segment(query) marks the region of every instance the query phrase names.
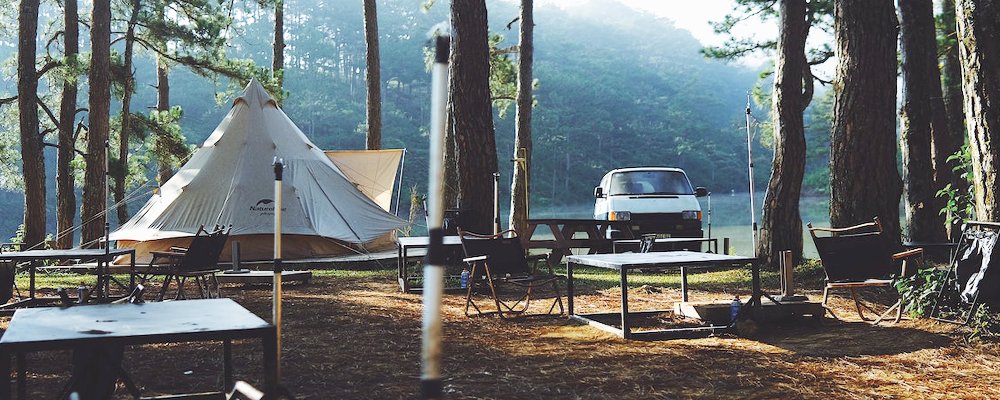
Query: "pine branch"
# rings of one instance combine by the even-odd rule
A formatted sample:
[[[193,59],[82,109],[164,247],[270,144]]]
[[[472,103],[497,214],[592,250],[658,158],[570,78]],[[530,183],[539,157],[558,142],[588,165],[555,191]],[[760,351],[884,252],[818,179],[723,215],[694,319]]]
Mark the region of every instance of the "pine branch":
[[[0,107],[15,102],[18,98],[17,94],[14,96],[6,98],[0,98]]]
[[[38,98],[36,102],[41,107],[44,112],[49,118],[53,125],[58,126],[59,124],[59,120],[48,106],[43,102],[41,98]]]

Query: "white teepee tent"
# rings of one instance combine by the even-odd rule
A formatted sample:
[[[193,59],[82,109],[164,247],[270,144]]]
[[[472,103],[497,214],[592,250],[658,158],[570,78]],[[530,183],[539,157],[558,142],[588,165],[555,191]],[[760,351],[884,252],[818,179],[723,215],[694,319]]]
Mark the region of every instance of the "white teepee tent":
[[[110,236],[121,247],[136,247],[137,261],[148,260],[150,251],[167,249],[171,246],[185,246],[201,226],[232,225],[230,241],[240,240],[243,260],[268,259],[272,257],[274,175],[271,161],[276,157],[284,160],[283,203],[283,259],[319,257],[346,253],[390,242],[388,235],[406,222],[386,212],[359,190],[336,165],[299,130],[258,82],[253,79],[235,100],[229,113],[192,157],[134,216]]]

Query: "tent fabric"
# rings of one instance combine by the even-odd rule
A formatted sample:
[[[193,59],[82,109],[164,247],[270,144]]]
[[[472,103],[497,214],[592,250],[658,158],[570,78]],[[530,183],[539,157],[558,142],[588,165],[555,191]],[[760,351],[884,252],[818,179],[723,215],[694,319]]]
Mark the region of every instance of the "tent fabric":
[[[325,151],[326,155],[348,179],[356,184],[358,189],[386,211],[390,212],[397,176],[405,149],[383,149],[381,150],[331,150]]]
[[[298,235],[318,241],[337,241],[349,244],[362,244],[373,241],[405,225],[404,221],[388,213],[355,187],[330,159],[304,135],[278,106],[276,102],[256,80],[252,80],[241,94],[234,100],[232,108],[216,129],[190,159],[132,218],[111,234],[111,239],[125,244],[193,236],[201,226],[232,225],[231,240],[250,235],[274,235],[274,175],[272,163],[275,157],[285,162],[282,190],[283,206],[283,235]],[[283,249],[283,258],[310,257],[318,254],[297,254]]]

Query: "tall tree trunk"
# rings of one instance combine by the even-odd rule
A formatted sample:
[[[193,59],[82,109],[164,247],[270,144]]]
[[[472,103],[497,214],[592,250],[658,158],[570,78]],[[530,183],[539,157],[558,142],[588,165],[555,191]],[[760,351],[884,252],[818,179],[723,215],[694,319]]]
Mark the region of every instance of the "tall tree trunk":
[[[773,95],[774,153],[772,163],[772,171],[766,192],[759,239],[757,245],[757,255],[763,258],[767,264],[776,266],[780,259],[780,251],[792,250],[794,263],[800,263],[802,256],[802,227],[799,204],[805,164],[806,148],[804,130],[803,113],[812,96],[812,77],[805,57],[805,43],[810,28],[806,0],[780,0],[780,32],[777,49]],[[804,88],[805,80],[810,83]]]
[[[845,226],[871,221],[873,217],[879,217],[889,238],[898,244],[900,239],[899,204],[902,188],[896,164],[897,151],[896,130],[896,65],[897,22],[893,2],[889,0],[837,0],[835,4],[835,29],[837,64],[835,82],[834,122],[831,143],[831,223],[835,226]]]
[[[275,0],[275,24],[273,41],[272,74],[276,79],[279,88],[283,88],[284,60],[284,50],[286,46],[284,39],[284,0]],[[279,94],[279,97],[284,97]]]
[[[21,157],[23,161],[22,171],[24,179],[24,222],[25,227],[24,244],[28,249],[44,241],[46,228],[46,180],[42,137],[39,132],[38,109],[37,101],[38,77],[36,66],[36,48],[39,0],[21,0],[19,5],[18,24],[18,60],[17,64],[18,84],[17,83]]]
[[[514,164],[511,188],[511,194],[509,226],[519,232],[524,232],[527,228],[527,221],[529,216],[530,192],[530,174],[532,147],[532,134],[531,125],[532,119],[533,87],[533,0],[521,0],[519,35],[518,68],[515,125],[514,158],[518,160]]]
[[[941,23],[941,35],[946,45],[941,62],[941,77],[943,93],[943,99],[947,125],[947,129],[933,129],[931,134],[934,178],[935,188],[940,189],[950,184],[955,188],[964,192],[968,189],[968,182],[953,170],[957,163],[953,161],[949,163],[948,158],[960,150],[965,141],[965,127],[963,105],[961,68],[956,37],[955,0],[943,0],[942,4]],[[960,231],[957,225],[947,225],[948,237],[952,238]],[[944,208],[946,201],[943,197],[938,199],[938,209]]]
[[[909,240],[919,242],[941,242],[946,239],[944,218],[939,214],[940,204],[935,195],[938,189],[934,185],[933,163],[931,147],[932,130],[946,131],[947,127],[941,91],[940,74],[937,65],[936,42],[932,0],[900,0],[898,4],[903,78],[902,105],[900,111],[900,126],[902,146],[903,176],[907,230]]]
[[[118,165],[115,177],[114,198],[117,205],[117,216],[119,225],[124,224],[128,219],[128,205],[125,199],[125,189],[128,172],[128,148],[132,115],[130,110],[131,100],[134,90],[133,51],[135,39],[135,27],[139,16],[140,6],[139,0],[132,0],[132,11],[125,35],[124,68],[125,73],[123,85],[123,94],[120,117],[120,123]]]
[[[489,76],[489,58],[487,10],[485,0],[452,1],[451,12],[454,37],[450,63],[449,101],[451,106],[459,179],[459,205],[468,213],[463,217],[465,224],[462,228],[470,231],[483,233],[492,232],[493,200],[492,174],[497,171],[496,149],[491,100],[488,82]]]
[[[57,169],[56,179],[57,199],[57,248],[73,248],[73,230],[76,211],[76,196],[74,184],[74,173],[71,162],[75,157],[75,121],[77,105],[78,83],[75,75],[66,78],[63,82],[58,131]],[[70,71],[76,65],[79,51],[79,20],[77,0],[64,0],[64,54]]]
[[[445,144],[444,165],[445,175],[443,196],[443,202],[446,208],[458,207],[459,189],[459,176],[456,158],[456,147],[453,116],[454,114],[450,103],[447,108],[447,117],[445,131]]]
[[[956,15],[960,58],[963,72],[964,107],[973,164],[976,218],[987,221],[1000,221],[1000,155],[1000,147],[992,144],[1000,143],[1000,0],[958,0],[956,4]]]
[[[367,113],[366,118],[367,124],[366,149],[371,150],[381,149],[381,132],[382,128],[381,113],[381,88],[379,42],[379,36],[377,18],[376,0],[364,0],[364,26],[366,42],[366,52]]]
[[[111,18],[110,0],[95,0],[92,13],[91,30],[91,61],[89,79],[88,139],[81,216],[83,222],[82,245],[89,247],[97,247],[99,238],[103,236],[107,214],[102,214],[105,210],[107,201],[106,172],[107,142],[109,135],[110,91],[110,22]]]
[[[157,57],[157,95],[156,110],[160,112],[166,112],[170,110],[170,106],[169,95],[170,91],[169,82],[169,68],[165,63],[167,62],[161,57]],[[165,183],[173,176],[173,169],[166,151],[162,149],[166,145],[165,143],[168,139],[158,136],[157,139],[159,142],[158,146],[161,150],[158,151],[158,169],[157,180],[161,186]]]

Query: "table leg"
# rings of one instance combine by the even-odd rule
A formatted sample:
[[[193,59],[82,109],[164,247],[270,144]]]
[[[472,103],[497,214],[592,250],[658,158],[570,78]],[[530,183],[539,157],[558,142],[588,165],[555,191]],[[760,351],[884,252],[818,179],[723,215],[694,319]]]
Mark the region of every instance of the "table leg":
[[[573,266],[574,262],[567,262],[567,302],[568,316],[571,318],[574,314],[574,289]]]
[[[17,389],[18,399],[23,400],[27,400],[26,389],[26,364],[25,353],[21,352],[16,352],[17,385]]]
[[[224,383],[223,391],[226,392],[232,389],[234,383],[232,361],[232,343],[230,339],[225,339],[223,343]]]
[[[29,266],[29,299],[34,300],[35,298],[35,265],[33,261]]]
[[[397,244],[397,279],[399,282],[401,289],[404,293],[406,292],[405,283],[404,273],[405,265],[405,259],[403,258],[403,254],[401,246]]]
[[[622,334],[623,338],[628,339],[632,336],[628,321],[628,295],[627,272],[627,268],[622,268],[620,272],[621,280],[621,296],[622,310],[621,308]]]
[[[0,398],[11,398],[11,372],[12,368],[11,359],[11,354],[6,351],[0,351],[0,370],[3,374],[2,379],[0,379]]]
[[[266,395],[276,395],[279,383],[278,366],[279,360],[278,358],[276,330],[272,328],[267,330],[265,334],[261,337],[263,349],[264,385],[264,391]]]
[[[757,262],[751,262],[752,281],[751,304],[754,306],[762,306],[761,298],[762,292],[761,293],[760,275],[759,266]]]
[[[130,281],[129,292],[131,293],[136,287],[136,280],[135,257],[135,251],[133,250],[129,252],[130,256]]]
[[[687,272],[686,267],[681,266],[680,269],[681,280],[682,302],[688,302],[688,285]]]

